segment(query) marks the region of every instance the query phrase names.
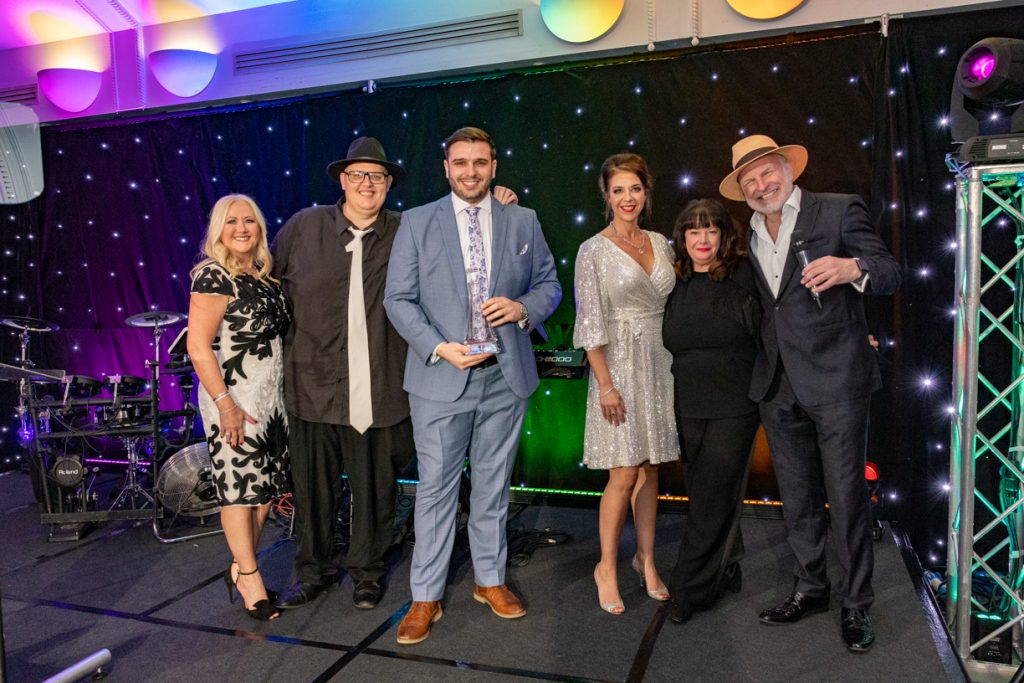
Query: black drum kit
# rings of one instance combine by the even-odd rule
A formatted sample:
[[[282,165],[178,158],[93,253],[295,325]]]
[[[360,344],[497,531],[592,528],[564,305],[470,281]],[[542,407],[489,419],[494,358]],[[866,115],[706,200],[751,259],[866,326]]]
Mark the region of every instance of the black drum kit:
[[[125,322],[129,327],[152,330],[154,358],[145,362],[148,378],[121,373],[99,378],[39,368],[29,358],[31,336],[58,331],[58,324],[23,316],[0,316],[0,325],[18,330],[21,356],[11,364],[0,363],[0,380],[18,383],[19,439],[30,455],[30,469],[37,498],[45,505],[39,521],[50,526],[49,540],[76,540],[97,522],[128,519],[153,519],[153,532],[161,542],[173,542],[221,532],[217,530],[167,537],[163,531],[178,518],[204,517],[217,511],[206,446],[192,438],[197,410],[192,401],[193,369],[185,348],[186,327],[171,346],[169,363],[161,362],[160,339],[166,330],[187,317],[175,311],[149,311],[128,317]],[[177,376],[183,400],[181,409],[161,410],[160,393],[161,374]],[[101,465],[123,469],[122,483],[103,500],[94,486]],[[114,458],[97,444],[115,444]],[[168,472],[159,471],[168,464]]]

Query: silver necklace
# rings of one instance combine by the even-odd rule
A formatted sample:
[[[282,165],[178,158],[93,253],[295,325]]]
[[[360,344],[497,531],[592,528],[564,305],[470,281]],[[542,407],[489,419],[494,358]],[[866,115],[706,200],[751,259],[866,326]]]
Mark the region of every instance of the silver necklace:
[[[645,239],[645,235],[642,231],[640,234],[640,241],[639,245],[631,241],[619,232],[613,222],[610,226],[617,237],[626,244],[637,250],[640,255],[644,254]]]

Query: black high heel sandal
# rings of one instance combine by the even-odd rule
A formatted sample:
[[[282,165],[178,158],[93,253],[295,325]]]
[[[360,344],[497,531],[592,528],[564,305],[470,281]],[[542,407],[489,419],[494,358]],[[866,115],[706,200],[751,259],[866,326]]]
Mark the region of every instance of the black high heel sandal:
[[[224,573],[223,578],[227,591],[230,604],[234,604],[234,597],[235,581],[232,576],[231,565],[229,565],[228,569]],[[232,561],[232,565],[236,564]]]
[[[228,568],[224,574],[224,581],[228,591],[229,600],[233,605],[234,601],[232,591],[235,586],[235,581],[231,573],[232,566],[237,565],[237,560],[232,560],[232,561]],[[275,604],[279,596],[277,592],[266,588],[268,600]]]
[[[274,598],[269,598],[270,591],[267,591],[268,595],[268,599],[259,600],[250,608],[246,606],[243,598],[243,609],[251,618],[262,621],[268,621],[276,619],[280,616],[280,610],[274,607],[273,602]],[[229,567],[224,576],[224,581],[227,587],[230,602],[234,604],[234,595],[233,590],[237,591],[237,587],[235,582],[231,576],[231,568]],[[247,576],[255,574],[259,572],[258,567],[250,572],[245,572],[239,571],[238,576]]]

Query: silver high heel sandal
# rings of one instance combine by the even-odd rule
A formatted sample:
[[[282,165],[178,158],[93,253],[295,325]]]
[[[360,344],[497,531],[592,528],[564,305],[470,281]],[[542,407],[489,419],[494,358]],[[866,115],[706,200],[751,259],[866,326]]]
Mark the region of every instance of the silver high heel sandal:
[[[623,614],[625,610],[624,603],[620,600],[612,602],[602,602],[600,599],[600,592],[597,574],[600,564],[595,566],[594,575],[595,584],[596,584],[598,588],[599,604],[602,610],[603,610],[610,614],[618,616]]]
[[[664,584],[654,589],[648,589],[646,585],[646,579],[644,570],[635,554],[632,560],[632,568],[638,575],[640,579],[641,587],[645,589],[650,598],[660,601],[665,601],[669,600],[670,596],[668,589]]]

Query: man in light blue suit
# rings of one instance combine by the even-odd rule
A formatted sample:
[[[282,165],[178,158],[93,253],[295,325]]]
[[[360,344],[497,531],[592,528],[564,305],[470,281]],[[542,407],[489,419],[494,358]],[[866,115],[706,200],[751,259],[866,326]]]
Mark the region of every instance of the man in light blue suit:
[[[474,599],[489,606],[497,616],[510,619],[526,615],[520,600],[505,586],[506,532],[510,480],[529,396],[539,384],[529,333],[554,311],[562,297],[553,259],[534,211],[514,205],[501,206],[489,190],[496,171],[495,146],[486,131],[469,127],[457,130],[444,142],[444,168],[453,193],[439,200],[404,212],[390,258],[384,302],[388,317],[401,336],[409,343],[404,385],[409,394],[419,472],[415,512],[416,543],[411,568],[412,605],[398,628],[398,643],[415,644],[427,638],[432,624],[442,617],[441,607],[456,528],[456,508],[460,478],[466,456],[470,458],[472,485],[468,530],[475,578]],[[484,273],[481,287],[489,293],[480,308],[498,339],[499,353],[471,355],[465,342],[470,319],[467,271]]]

